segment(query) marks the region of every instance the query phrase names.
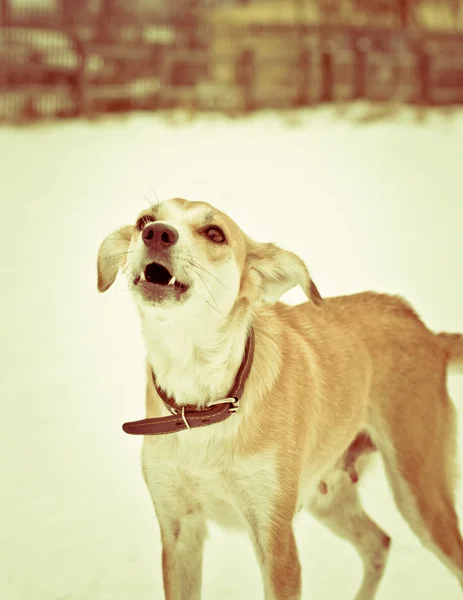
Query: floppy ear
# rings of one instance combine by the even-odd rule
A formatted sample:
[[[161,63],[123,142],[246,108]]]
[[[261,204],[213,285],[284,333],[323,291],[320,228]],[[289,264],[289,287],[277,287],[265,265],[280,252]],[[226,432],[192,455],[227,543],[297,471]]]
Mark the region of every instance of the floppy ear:
[[[125,262],[133,230],[133,226],[127,225],[108,235],[101,244],[98,254],[97,264],[98,278],[98,292],[104,292],[111,287],[115,280],[119,270]]]
[[[311,279],[307,268],[303,261],[293,253],[282,249],[271,243],[258,243],[249,241],[248,245],[247,266],[253,275],[259,279],[255,281],[259,289],[257,300],[264,302],[275,302],[285,293],[299,284],[308,298],[317,306],[323,304],[323,300],[315,284]]]

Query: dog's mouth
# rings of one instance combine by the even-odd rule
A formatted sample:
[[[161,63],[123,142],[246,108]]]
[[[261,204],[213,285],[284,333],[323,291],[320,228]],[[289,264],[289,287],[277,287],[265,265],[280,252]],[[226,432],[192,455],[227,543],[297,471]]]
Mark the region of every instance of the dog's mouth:
[[[171,289],[177,292],[186,292],[190,286],[176,279],[176,277],[164,266],[158,263],[154,262],[147,265],[140,275],[136,277],[134,281],[135,285],[141,282],[163,287],[167,289]]]

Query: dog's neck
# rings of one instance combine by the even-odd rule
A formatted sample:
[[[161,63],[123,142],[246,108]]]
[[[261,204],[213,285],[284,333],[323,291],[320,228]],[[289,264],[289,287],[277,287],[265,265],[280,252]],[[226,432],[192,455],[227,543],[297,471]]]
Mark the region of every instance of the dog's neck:
[[[226,398],[232,387],[244,355],[250,317],[243,318],[236,315],[226,318],[216,314],[207,314],[207,319],[200,315],[183,317],[182,311],[168,312],[152,308],[142,311],[143,334],[148,354],[148,361],[155,374],[157,383],[178,405],[189,404],[203,406],[213,401]]]

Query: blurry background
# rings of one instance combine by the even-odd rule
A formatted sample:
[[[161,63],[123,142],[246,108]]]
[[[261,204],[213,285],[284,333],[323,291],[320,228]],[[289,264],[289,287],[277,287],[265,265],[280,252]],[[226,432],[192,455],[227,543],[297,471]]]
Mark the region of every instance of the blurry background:
[[[181,107],[198,110],[218,110],[235,113],[263,108],[287,108],[354,99],[404,102],[423,105],[463,103],[463,2],[459,0],[0,0],[0,119],[10,121],[97,114],[102,112]]]
[[[121,423],[144,416],[144,350],[137,316],[123,278],[103,297],[96,292],[96,253],[104,235],[130,221],[150,202],[176,196],[206,200],[230,214],[255,240],[274,241],[304,258],[323,296],[338,295],[371,289],[405,296],[434,330],[463,331],[463,110],[463,10],[459,0],[255,0],[251,1],[111,0],[0,0],[0,222],[2,226],[0,261],[0,599],[5,600],[162,600],[159,531],[140,470],[140,440],[124,435]],[[396,510],[377,459],[376,468],[362,484],[366,508],[394,540],[378,600],[460,600],[461,588],[436,558],[422,548]],[[360,562],[351,548],[305,514],[295,524],[304,576],[304,600],[351,600],[360,581]],[[255,600],[263,597],[258,568],[248,538],[212,528],[205,559],[203,600]],[[460,415],[460,441],[463,433],[463,377],[448,376],[449,388]],[[460,485],[457,510],[463,512]]]

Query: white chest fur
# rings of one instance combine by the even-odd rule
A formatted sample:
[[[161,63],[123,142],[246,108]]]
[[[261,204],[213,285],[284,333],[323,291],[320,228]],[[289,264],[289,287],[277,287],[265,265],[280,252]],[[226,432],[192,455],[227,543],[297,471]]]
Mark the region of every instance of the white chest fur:
[[[272,496],[277,486],[275,464],[272,456],[239,457],[233,452],[232,440],[237,434],[240,416],[233,416],[225,423],[156,438],[146,438],[143,447],[143,471],[160,520],[179,519],[194,512],[209,521],[214,521],[223,527],[242,528],[249,522],[250,512],[259,514],[262,519],[268,519]]]
[[[161,388],[179,404],[197,404],[226,397],[231,388],[242,360],[247,336],[247,325],[245,321],[232,332],[225,330],[215,331],[213,327],[198,316],[180,313],[182,319],[172,320],[164,320],[156,307],[144,307],[143,334],[147,350],[148,361],[155,373],[157,381]]]

